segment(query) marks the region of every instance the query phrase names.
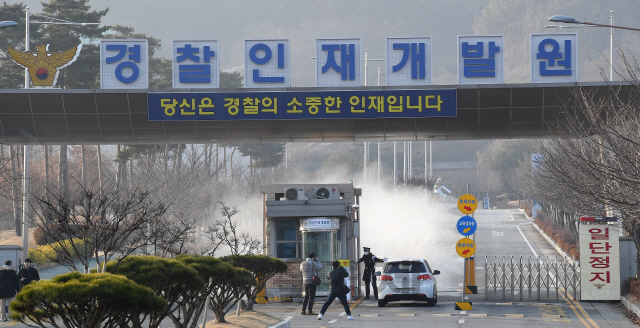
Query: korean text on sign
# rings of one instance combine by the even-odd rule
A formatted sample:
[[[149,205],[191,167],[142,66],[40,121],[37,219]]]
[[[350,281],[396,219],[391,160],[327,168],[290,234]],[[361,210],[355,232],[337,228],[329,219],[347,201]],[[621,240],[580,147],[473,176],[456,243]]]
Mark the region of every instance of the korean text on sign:
[[[245,87],[290,87],[290,62],[289,58],[290,44],[290,40],[245,40]]]
[[[101,73],[100,77],[102,89],[148,89],[148,44],[147,40],[103,40],[100,41],[100,67]]]
[[[503,36],[498,35],[496,36],[459,36],[458,41],[459,52],[458,57],[459,72],[458,79],[459,83],[501,83],[504,81]]]
[[[456,90],[403,90],[401,91],[346,91],[300,92],[208,93],[150,93],[148,99],[150,120],[202,120],[269,119],[381,118],[396,117],[447,117],[456,115]]]
[[[416,37],[414,38],[387,38],[387,61],[386,65],[387,85],[427,85],[431,84],[431,37]]]
[[[581,298],[584,300],[620,300],[620,281],[621,277],[620,264],[619,229],[618,225],[602,224],[589,224],[581,223],[579,227],[581,288]]]
[[[317,78],[316,83],[317,86],[362,86],[360,70],[360,39],[354,38],[352,39],[316,39],[316,74]]]
[[[218,44],[217,40],[173,40],[173,88],[219,88],[219,83]]]
[[[532,82],[577,82],[577,71],[575,64],[577,57],[577,35],[575,34],[535,34],[531,36],[531,76]]]

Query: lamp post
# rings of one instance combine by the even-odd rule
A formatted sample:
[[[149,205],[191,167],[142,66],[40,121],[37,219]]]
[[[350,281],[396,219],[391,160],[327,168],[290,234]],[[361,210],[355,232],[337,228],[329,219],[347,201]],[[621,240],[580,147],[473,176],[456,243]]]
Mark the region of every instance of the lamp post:
[[[610,21],[611,21],[610,25],[602,24],[595,23],[587,21],[580,21],[568,16],[562,15],[555,15],[548,18],[549,21],[562,23],[569,24],[574,24],[566,26],[560,25],[548,25],[544,27],[567,28],[578,27],[574,25],[584,25],[587,27],[608,27],[611,29],[610,36],[610,80],[613,81],[613,36],[615,28],[622,29],[637,31],[640,31],[640,28],[634,28],[618,26],[613,25],[614,23],[614,16],[613,18],[614,11],[611,11]]]
[[[24,160],[23,181],[23,209],[22,232],[22,261],[28,257],[28,231],[29,209],[29,200],[30,196],[29,191],[29,145],[23,145]],[[29,7],[27,5],[25,15],[25,52],[30,51],[30,24],[57,25],[72,25],[77,26],[100,25],[100,23],[78,23],[47,16],[36,14],[31,14],[29,11]],[[25,68],[25,81],[24,88],[29,89],[30,85],[28,68]],[[54,21],[31,21],[29,16],[36,16],[52,20]],[[7,26],[17,26],[16,22],[9,22],[14,23]]]

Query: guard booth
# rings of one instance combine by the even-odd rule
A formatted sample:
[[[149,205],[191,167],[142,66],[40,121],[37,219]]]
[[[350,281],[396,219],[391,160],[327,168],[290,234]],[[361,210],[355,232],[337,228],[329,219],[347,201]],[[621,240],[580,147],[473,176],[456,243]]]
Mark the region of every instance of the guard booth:
[[[331,261],[340,259],[343,264],[349,263],[345,268],[351,273],[348,284],[352,289],[352,295],[358,280],[357,267],[354,262],[358,257],[359,219],[358,204],[361,190],[350,184],[275,184],[261,187],[264,203],[264,254],[282,259],[288,264],[288,273],[276,275],[267,284],[266,295],[270,300],[283,301],[305,296],[300,269],[300,263],[305,260],[309,252],[315,252],[324,269],[317,273],[323,282],[317,288],[316,296],[326,296],[329,292],[330,284],[325,277],[331,269]]]

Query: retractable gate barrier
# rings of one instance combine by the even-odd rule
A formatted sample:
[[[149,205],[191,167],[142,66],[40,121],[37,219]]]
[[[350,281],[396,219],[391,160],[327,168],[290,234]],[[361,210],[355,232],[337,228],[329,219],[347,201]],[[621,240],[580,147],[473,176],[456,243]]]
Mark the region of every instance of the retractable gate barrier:
[[[485,255],[485,300],[487,300],[491,289],[496,297],[500,291],[504,300],[509,290],[512,299],[515,291],[519,291],[519,299],[522,300],[525,293],[531,298],[535,297],[539,302],[542,294],[546,289],[546,298],[550,297],[550,291],[555,290],[556,300],[558,300],[560,291],[564,293],[566,298],[571,291],[575,300],[579,300],[580,290],[580,271],[578,262],[567,257],[561,258],[549,259],[549,256],[543,257],[524,257],[493,257],[493,261]]]

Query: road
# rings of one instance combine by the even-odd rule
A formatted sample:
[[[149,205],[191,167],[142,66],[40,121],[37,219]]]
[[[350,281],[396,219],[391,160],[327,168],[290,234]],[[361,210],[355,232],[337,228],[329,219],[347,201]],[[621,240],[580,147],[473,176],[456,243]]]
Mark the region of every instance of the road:
[[[473,311],[454,311],[454,303],[461,300],[461,292],[455,288],[438,289],[438,304],[432,307],[409,303],[397,304],[392,303],[383,308],[379,308],[374,300],[355,301],[351,306],[355,320],[349,322],[340,304],[332,304],[322,320],[318,321],[315,316],[304,316],[300,314],[301,305],[297,303],[261,305],[257,309],[283,319],[289,319],[292,327],[464,327],[489,327],[493,328],[506,327],[571,327],[580,328],[613,327],[617,328],[636,327],[625,317],[618,304],[590,302],[575,302],[569,294],[566,299],[562,293],[556,297],[555,290],[551,290],[547,299],[545,289],[542,293],[541,301],[524,295],[522,302],[517,292],[512,299],[510,291],[506,292],[504,301],[500,290],[494,295],[492,288],[486,301],[484,293],[484,256],[507,257],[548,256],[553,259],[558,254],[537,231],[521,212],[514,210],[480,210],[475,213],[478,226],[475,238],[477,247],[476,258],[476,276],[479,294],[466,296],[473,305]],[[314,308],[317,313],[323,301],[319,300]]]

